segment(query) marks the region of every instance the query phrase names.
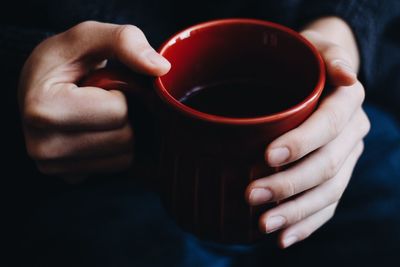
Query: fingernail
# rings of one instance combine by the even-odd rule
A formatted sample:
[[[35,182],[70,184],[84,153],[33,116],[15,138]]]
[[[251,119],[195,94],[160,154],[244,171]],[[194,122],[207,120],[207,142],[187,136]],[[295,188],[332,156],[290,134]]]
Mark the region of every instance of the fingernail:
[[[286,237],[283,241],[283,247],[286,248],[292,245],[298,241],[298,240],[297,236],[293,235]]]
[[[277,230],[283,226],[286,222],[286,219],[282,216],[275,216],[268,218],[266,222],[266,233],[270,233]]]
[[[257,189],[252,189],[249,196],[250,203],[256,205],[264,203],[272,199],[272,193],[270,190],[262,188],[255,188]]]
[[[290,153],[289,149],[286,147],[278,147],[280,148],[275,148],[270,150],[268,154],[268,161],[271,166],[277,166],[282,164],[287,160],[289,159]]]
[[[332,63],[334,66],[343,70],[348,73],[353,74],[355,73],[353,68],[351,67],[349,63],[343,60],[339,59],[338,60],[334,60]]]
[[[155,51],[153,50],[149,50],[145,55],[147,59],[151,62],[151,64],[159,66],[165,68],[170,68],[170,64],[168,60],[167,60],[162,56]]]

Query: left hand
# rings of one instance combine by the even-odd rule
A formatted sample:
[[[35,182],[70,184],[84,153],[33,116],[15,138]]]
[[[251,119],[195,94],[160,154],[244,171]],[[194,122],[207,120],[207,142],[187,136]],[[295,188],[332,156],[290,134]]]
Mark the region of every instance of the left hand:
[[[333,88],[331,92],[322,100],[317,110],[301,125],[276,139],[267,147],[265,155],[267,163],[271,166],[281,166],[295,162],[293,166],[281,172],[256,180],[249,185],[246,192],[246,198],[251,205],[257,205],[270,202],[279,201],[279,205],[265,212],[259,219],[260,227],[264,232],[269,233],[282,229],[279,238],[280,247],[285,248],[306,238],[331,218],[350,179],[353,170],[363,150],[363,139],[370,129],[369,121],[362,107],[365,94],[363,86],[357,79],[356,73],[358,65],[358,53],[353,36],[349,27],[344,22],[337,18],[324,18],[308,26],[301,34],[314,44],[321,54],[326,64],[328,79]],[[335,31],[341,33],[335,36]]]

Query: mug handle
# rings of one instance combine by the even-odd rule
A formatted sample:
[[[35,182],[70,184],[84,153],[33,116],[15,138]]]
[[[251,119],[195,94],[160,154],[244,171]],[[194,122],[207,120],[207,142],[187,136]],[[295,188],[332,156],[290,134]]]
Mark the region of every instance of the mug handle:
[[[78,83],[80,87],[90,86],[97,87],[107,90],[118,90],[123,92],[127,97],[129,118],[134,130],[134,163],[132,167],[129,171],[130,175],[138,177],[144,181],[144,185],[148,185],[152,187],[158,183],[157,178],[157,174],[158,144],[156,134],[156,120],[154,99],[156,95],[153,89],[152,78],[127,70],[128,69],[106,67],[101,69],[96,70],[90,73]]]
[[[78,83],[80,87],[88,86],[92,86],[101,88],[107,90],[118,90],[128,95],[132,95],[141,100],[148,107],[153,105],[152,100],[151,100],[154,96],[152,81],[148,76],[142,75],[126,69],[120,68],[114,68],[108,67],[93,71],[86,76]]]

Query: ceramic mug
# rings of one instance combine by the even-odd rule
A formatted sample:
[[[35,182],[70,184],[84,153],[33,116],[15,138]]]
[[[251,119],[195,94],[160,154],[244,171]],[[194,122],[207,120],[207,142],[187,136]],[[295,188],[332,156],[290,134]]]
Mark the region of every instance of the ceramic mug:
[[[153,98],[145,100],[152,103],[158,126],[157,136],[160,140],[158,173],[163,201],[168,212],[183,229],[203,239],[226,243],[247,243],[256,241],[262,236],[258,229],[258,217],[267,207],[251,207],[245,202],[244,193],[247,185],[255,179],[269,175],[276,171],[265,164],[264,151],[268,144],[277,137],[301,124],[315,109],[325,83],[325,73],[324,64],[318,52],[309,42],[296,32],[281,25],[265,21],[250,19],[222,19],[193,26],[178,33],[161,46],[158,52],[170,61],[172,69],[165,75],[154,80]],[[285,108],[274,113],[255,117],[232,117],[210,114],[191,108],[179,101],[187,92],[196,86],[238,78],[255,80],[268,83],[270,92],[269,96],[287,104]],[[102,70],[85,79],[84,84],[110,89],[118,89],[129,87],[128,78],[106,70]],[[225,103],[220,103],[222,110]]]

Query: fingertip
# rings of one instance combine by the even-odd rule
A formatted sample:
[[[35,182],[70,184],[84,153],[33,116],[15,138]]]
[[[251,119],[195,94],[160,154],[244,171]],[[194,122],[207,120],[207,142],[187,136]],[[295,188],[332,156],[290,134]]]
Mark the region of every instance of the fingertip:
[[[244,197],[246,202],[250,205],[251,205],[250,197],[251,191],[253,187],[251,183],[250,186],[249,184],[245,190],[244,195]]]
[[[336,86],[350,86],[356,83],[357,81],[357,75],[354,70],[350,65],[350,64],[345,61],[340,59],[337,59],[332,61],[328,67],[328,74],[330,78],[332,83]]]
[[[284,249],[286,249],[285,245],[284,247],[283,239],[282,235],[284,234],[281,233],[278,238],[277,243],[278,247],[283,250]]]
[[[279,228],[273,229],[271,229],[268,225],[268,220],[270,216],[269,211],[269,210],[260,215],[258,221],[258,227],[259,231],[265,234],[269,234],[276,233]]]
[[[149,50],[147,51],[146,51],[144,56],[151,66],[152,66],[151,71],[155,76],[160,76],[164,75],[170,71],[171,65],[169,61],[154,50]]]
[[[253,188],[246,194],[248,203],[251,205],[255,206],[259,205],[264,204],[272,200],[273,196],[272,192],[270,189],[266,188]]]
[[[258,222],[258,228],[261,233],[267,234],[267,230],[265,221],[264,214],[262,214],[259,219]]]
[[[283,147],[269,148],[267,149],[265,153],[265,161],[272,167],[278,167],[283,165],[289,160],[290,156],[290,150],[285,146],[281,146]]]

